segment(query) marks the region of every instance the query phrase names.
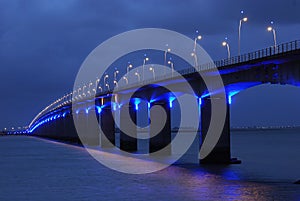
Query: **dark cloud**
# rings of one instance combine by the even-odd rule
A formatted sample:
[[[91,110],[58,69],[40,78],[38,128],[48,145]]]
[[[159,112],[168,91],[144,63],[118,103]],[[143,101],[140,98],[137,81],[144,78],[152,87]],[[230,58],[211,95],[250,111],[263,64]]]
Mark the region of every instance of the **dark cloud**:
[[[243,52],[250,51],[272,45],[272,38],[265,30],[270,20],[274,20],[276,26],[279,30],[278,36],[280,41],[287,41],[299,38],[300,18],[300,3],[296,0],[269,0],[265,1],[253,0],[212,0],[208,1],[200,0],[168,0],[164,1],[158,0],[143,1],[131,0],[62,0],[1,0],[0,5],[0,73],[1,77],[0,90],[2,97],[0,107],[2,114],[0,118],[0,128],[5,126],[27,124],[36,113],[53,100],[71,89],[78,69],[89,52],[99,44],[110,37],[128,30],[147,27],[159,27],[174,30],[194,38],[196,29],[205,37],[201,43],[214,59],[224,58],[227,54],[220,45],[225,36],[229,37],[233,52],[236,52],[237,42],[237,25],[241,16],[240,11],[245,9],[245,13],[249,18],[249,23],[243,27]]]

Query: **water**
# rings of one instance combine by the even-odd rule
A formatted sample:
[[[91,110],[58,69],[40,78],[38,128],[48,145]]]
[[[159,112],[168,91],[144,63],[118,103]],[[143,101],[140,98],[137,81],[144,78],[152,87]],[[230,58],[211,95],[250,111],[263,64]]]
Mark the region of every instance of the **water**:
[[[241,165],[199,167],[198,165],[178,166],[172,166],[159,172],[143,175],[129,175],[113,171],[101,165],[90,156],[83,148],[79,147],[32,137],[0,137],[0,201],[13,200],[78,200],[82,201],[89,200],[219,200],[300,200],[300,186],[292,183],[300,178],[300,156],[300,135],[300,131],[272,131],[256,132],[248,132],[232,132],[232,154],[243,161]]]

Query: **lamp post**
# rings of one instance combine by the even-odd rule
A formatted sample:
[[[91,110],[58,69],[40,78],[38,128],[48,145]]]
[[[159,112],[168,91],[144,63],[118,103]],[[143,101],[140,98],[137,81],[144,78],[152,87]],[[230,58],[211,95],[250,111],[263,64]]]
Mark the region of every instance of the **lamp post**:
[[[201,40],[202,38],[201,34],[200,36],[199,34],[196,38],[195,36],[194,43],[194,47],[193,52],[196,53],[197,40]]]
[[[138,82],[140,82],[140,75],[137,71],[135,74],[138,78]]]
[[[174,67],[174,63],[170,61],[168,61],[168,63],[171,67],[172,71],[172,76],[173,78]]]
[[[109,83],[108,85],[106,82],[105,86],[107,87],[108,91],[110,91]]]
[[[115,87],[118,88],[118,83],[115,79],[114,81]]]
[[[170,48],[169,48],[165,50],[164,53],[164,64],[166,67],[167,61],[166,62],[167,59],[167,53],[172,51],[171,50]],[[166,70],[165,68],[164,73],[166,76]]]
[[[155,79],[155,74],[154,67],[150,67],[149,70],[152,71],[153,77],[154,81]]]
[[[227,47],[228,58],[229,60],[231,55],[230,52],[230,48],[229,44],[225,41],[223,43],[222,41],[222,46]]]
[[[142,75],[143,81],[144,79],[144,70],[145,72],[144,68],[147,61],[149,61],[149,58],[147,57],[143,60],[143,64],[142,69],[143,70]]]
[[[238,56],[240,56],[241,42],[241,30],[242,24],[243,22],[247,22],[249,20],[247,19],[249,18],[245,17],[241,19],[240,19],[239,23],[238,38]]]
[[[100,86],[98,87],[100,81],[100,80],[97,76],[95,83],[95,89],[94,87],[95,91],[97,91],[97,87],[99,90],[101,88],[102,89]],[[102,91],[101,90],[101,92],[102,92]],[[96,93],[95,92],[95,94],[96,94]]]
[[[86,85],[84,85],[82,89],[83,95],[85,98],[86,96],[85,91]]]
[[[88,93],[91,97],[91,86],[94,84],[90,81],[89,85],[88,86]]]
[[[128,84],[128,80],[126,76],[124,76],[123,79],[125,80],[126,84]]]
[[[194,57],[195,68],[196,67],[198,66],[198,61],[197,56],[195,52],[193,52],[192,51],[191,56]]]
[[[117,74],[120,72],[117,70],[115,70],[114,75],[114,80],[117,80]]]
[[[109,77],[109,75],[105,75],[103,82],[104,80],[104,86],[106,86],[106,79],[110,78]]]
[[[132,66],[134,65],[130,64],[127,66],[127,75],[128,73],[130,68],[134,67]]]
[[[273,33],[274,45],[275,49],[277,46],[277,41],[276,34],[276,30],[271,26],[270,25],[267,29],[268,32],[272,32]]]

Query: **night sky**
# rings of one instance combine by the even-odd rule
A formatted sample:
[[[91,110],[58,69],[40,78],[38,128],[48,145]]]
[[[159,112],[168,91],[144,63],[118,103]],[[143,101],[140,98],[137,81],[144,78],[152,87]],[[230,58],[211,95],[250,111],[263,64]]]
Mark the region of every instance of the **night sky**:
[[[102,42],[117,34],[137,28],[163,28],[173,30],[186,35],[191,38],[196,37],[196,29],[204,37],[199,43],[211,56],[213,60],[226,59],[226,49],[220,44],[227,36],[233,55],[237,54],[238,23],[242,16],[240,11],[244,9],[244,14],[250,20],[242,26],[242,53],[258,50],[273,45],[272,34],[266,30],[272,20],[278,36],[278,43],[282,43],[300,39],[300,0],[294,0],[201,0],[151,0],[145,1],[123,0],[48,0],[0,0],[0,7],[0,89],[1,95],[0,114],[0,130],[5,127],[27,126],[39,111],[56,99],[72,90],[74,79],[81,64],[89,53]],[[300,89],[289,86],[260,86],[243,91],[233,99],[232,112],[232,126],[269,125],[300,125],[300,109],[299,105],[300,95]]]

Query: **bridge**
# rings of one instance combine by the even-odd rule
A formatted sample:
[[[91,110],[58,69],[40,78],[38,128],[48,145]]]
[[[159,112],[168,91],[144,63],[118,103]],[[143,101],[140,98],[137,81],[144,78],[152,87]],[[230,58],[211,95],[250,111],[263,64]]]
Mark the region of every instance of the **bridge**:
[[[185,92],[183,77],[170,75],[166,78],[165,76],[150,80],[143,80],[138,83],[124,86],[114,90],[101,91],[93,89],[95,96],[89,96],[91,90],[86,94],[79,93],[75,96],[76,91],[64,96],[48,106],[37,115],[30,124],[26,132],[31,135],[67,141],[78,142],[95,146],[100,146],[104,148],[111,147],[116,144],[116,123],[114,119],[117,109],[120,121],[120,126],[128,128],[131,130],[130,136],[120,130],[120,149],[129,152],[135,152],[138,150],[137,141],[137,127],[127,122],[129,116],[136,125],[138,117],[139,105],[142,101],[148,104],[148,111],[142,112],[152,121],[160,121],[161,117],[151,109],[158,105],[162,107],[166,116],[166,122],[162,129],[157,134],[150,124],[149,154],[154,153],[166,147],[165,154],[171,154],[171,147],[169,146],[172,140],[171,115],[170,115],[173,105],[177,103],[173,93]],[[210,125],[212,116],[212,102],[218,105],[226,104],[226,115],[219,139],[212,151],[206,156],[200,160],[200,163],[229,163],[236,162],[231,158],[230,141],[230,106],[232,103],[232,96],[245,89],[266,83],[300,86],[300,41],[293,41],[291,42],[271,47],[250,53],[202,65],[195,68],[193,67],[178,71],[189,84],[192,88],[199,105],[199,112],[200,118],[198,130],[198,134],[200,138],[200,146],[204,143],[208,135]],[[226,95],[222,97],[217,90],[213,92],[209,91],[203,79],[203,75],[213,79],[216,75],[212,67],[217,67],[223,81]],[[175,83],[178,87],[176,92],[167,90],[164,86],[172,87]],[[92,117],[96,114],[98,126],[91,125]],[[84,139],[79,139],[77,132],[86,132]],[[76,130],[75,123],[79,123],[82,125]],[[128,94],[134,90],[134,95],[129,97]]]

